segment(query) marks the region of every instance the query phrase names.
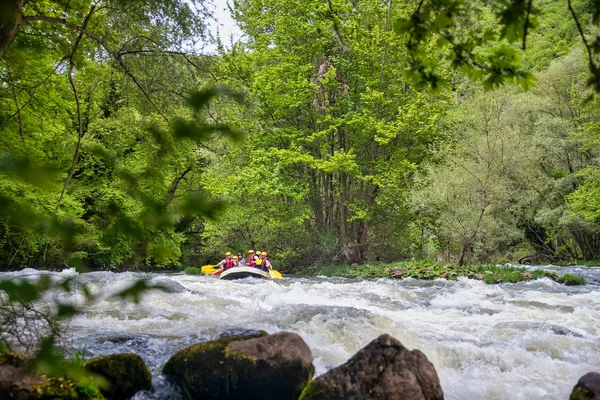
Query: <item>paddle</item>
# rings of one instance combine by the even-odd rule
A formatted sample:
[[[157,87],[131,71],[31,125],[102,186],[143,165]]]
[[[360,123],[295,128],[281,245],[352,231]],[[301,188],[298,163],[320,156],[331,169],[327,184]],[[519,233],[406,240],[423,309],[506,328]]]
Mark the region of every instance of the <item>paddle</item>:
[[[201,267],[202,272],[208,275],[209,274],[211,274],[220,269],[211,265],[206,265]]]
[[[269,273],[270,277],[273,279],[283,279],[282,275],[278,271],[271,269],[270,268]]]

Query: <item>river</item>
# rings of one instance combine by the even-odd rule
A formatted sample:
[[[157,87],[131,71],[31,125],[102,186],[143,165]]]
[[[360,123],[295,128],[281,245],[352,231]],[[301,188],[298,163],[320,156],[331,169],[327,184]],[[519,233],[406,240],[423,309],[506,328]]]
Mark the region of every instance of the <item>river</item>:
[[[270,333],[286,330],[298,333],[312,349],[317,376],[345,362],[361,348],[382,333],[390,333],[410,349],[421,349],[436,367],[446,399],[567,399],[575,383],[587,371],[600,371],[600,287],[596,282],[572,288],[560,285],[548,279],[514,284],[489,285],[470,279],[425,281],[380,279],[370,280],[319,277],[309,278],[288,278],[278,281],[255,280],[222,281],[211,277],[165,274],[94,272],[78,274],[72,270],[65,270],[57,276],[74,276],[77,281],[88,285],[100,297],[94,304],[84,307],[84,312],[71,321],[70,330],[74,347],[85,351],[91,356],[132,351],[141,355],[153,372],[154,387],[152,392],[136,394],[135,399],[178,399],[177,391],[160,374],[161,367],[175,351],[195,343],[215,338],[224,332],[241,332],[247,330],[264,330]],[[109,296],[140,278],[161,282],[171,288],[170,292],[154,291],[145,294],[140,304],[128,303]],[[584,274],[591,281],[600,279],[600,268],[570,268],[559,270]],[[9,276],[32,275],[33,269],[0,274],[0,278]]]

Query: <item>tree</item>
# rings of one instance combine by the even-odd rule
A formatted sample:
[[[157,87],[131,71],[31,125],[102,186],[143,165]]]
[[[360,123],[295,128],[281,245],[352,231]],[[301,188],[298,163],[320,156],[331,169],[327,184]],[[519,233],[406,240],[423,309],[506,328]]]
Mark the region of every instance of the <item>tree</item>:
[[[510,211],[535,191],[534,177],[530,175],[534,169],[535,153],[522,151],[531,147],[531,139],[525,135],[518,121],[523,115],[518,111],[522,105],[511,91],[498,91],[488,94],[479,94],[456,109],[445,121],[445,125],[455,133],[456,143],[451,143],[441,157],[443,161],[431,167],[427,178],[427,184],[413,195],[414,206],[424,214],[432,214],[436,217],[431,228],[439,247],[445,250],[447,259],[455,252],[457,265],[464,265],[473,254],[477,260],[484,261],[499,253],[505,253],[524,239],[514,224],[514,217]]]
[[[247,161],[237,157],[224,162],[239,166],[234,174],[241,178],[230,187],[243,193],[254,193],[253,186],[259,187],[263,202],[275,204],[280,211],[298,209],[289,219],[302,223],[307,239],[301,259],[305,263],[317,261],[325,252],[327,260],[342,260],[352,263],[399,253],[387,252],[385,246],[372,247],[373,243],[387,240],[390,218],[385,217],[387,207],[399,196],[406,196],[411,174],[432,151],[440,137],[436,122],[444,111],[447,98],[443,95],[430,97],[413,89],[403,77],[402,68],[407,63],[399,39],[394,33],[392,23],[403,11],[402,6],[366,1],[357,4],[344,1],[300,3],[274,0],[258,2],[236,1],[236,17],[249,40],[245,48],[239,48],[224,57],[223,75],[232,85],[247,88],[256,104],[252,118],[256,123],[246,146],[239,155],[252,154]],[[262,232],[269,236],[275,233],[268,223]],[[260,171],[260,183],[245,177],[254,176]],[[401,218],[391,218],[393,226],[401,223]],[[295,243],[287,235],[285,241]]]
[[[431,165],[423,187],[413,195],[413,200],[420,219],[428,216],[426,227],[436,240],[438,249],[454,255],[459,264],[471,260],[480,262],[516,258],[558,261],[565,259],[592,259],[598,257],[598,224],[582,207],[593,206],[593,201],[587,201],[588,190],[594,187],[593,172],[598,160],[598,147],[586,133],[597,123],[597,101],[585,102],[590,89],[585,88],[585,63],[582,52],[576,50],[563,59],[553,62],[547,70],[539,73],[539,87],[526,93],[504,89],[465,97],[443,122],[456,139],[439,156],[441,163]]]
[[[209,58],[186,53],[204,32],[202,2],[140,2],[102,1],[96,2],[23,1],[10,3],[0,30],[3,85],[0,91],[3,104],[0,126],[5,137],[0,145],[2,182],[0,240],[3,265],[72,263],[78,260],[97,264],[120,265],[127,260],[135,266],[141,259],[160,266],[179,263],[181,245],[188,227],[197,221],[194,216],[211,215],[214,209],[202,192],[197,180],[205,163],[199,149],[212,132],[225,131],[235,136],[231,129],[207,123],[206,102],[224,91],[212,89],[197,93],[195,87],[207,84],[206,69]]]

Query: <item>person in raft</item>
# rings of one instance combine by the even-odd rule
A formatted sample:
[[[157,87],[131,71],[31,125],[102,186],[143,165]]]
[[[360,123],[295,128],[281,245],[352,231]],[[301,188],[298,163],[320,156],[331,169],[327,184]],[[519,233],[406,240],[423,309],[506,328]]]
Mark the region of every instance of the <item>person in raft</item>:
[[[238,253],[238,266],[247,266],[247,260],[244,258],[242,253]]]
[[[255,260],[256,254],[255,256],[254,250],[249,250],[248,253],[248,257],[246,265],[251,267],[255,267]]]
[[[221,270],[226,270],[232,268],[236,265],[231,253],[227,251],[226,256],[227,257],[216,265],[216,266],[221,268]]]
[[[261,263],[260,263],[263,270],[268,271],[266,270],[271,270],[273,269],[271,264],[269,260],[267,258],[267,254],[266,252],[262,252],[261,255],[260,260],[261,258]]]
[[[259,250],[260,251],[256,251],[254,259],[255,265],[253,265],[257,268],[261,268],[262,270],[262,264],[261,251]]]

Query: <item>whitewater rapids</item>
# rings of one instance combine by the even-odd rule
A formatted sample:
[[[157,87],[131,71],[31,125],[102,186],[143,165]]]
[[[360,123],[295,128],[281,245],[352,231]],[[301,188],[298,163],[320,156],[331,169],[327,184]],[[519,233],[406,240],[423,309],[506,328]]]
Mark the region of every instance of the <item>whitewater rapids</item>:
[[[548,279],[512,284],[489,285],[470,279],[424,281],[412,280],[358,280],[338,278],[287,278],[283,280],[260,280],[249,278],[237,281],[224,281],[210,277],[179,274],[158,274],[95,272],[78,274],[71,270],[63,271],[62,276],[74,275],[77,281],[88,285],[100,297],[94,304],[84,307],[84,312],[72,320],[69,331],[74,346],[92,356],[123,352],[136,352],[142,357],[153,372],[153,391],[136,395],[135,399],[175,399],[180,397],[159,372],[173,352],[195,343],[216,338],[223,332],[251,330],[291,331],[300,335],[312,350],[317,376],[345,362],[361,348],[382,333],[389,333],[410,349],[418,349],[425,353],[437,370],[446,399],[567,399],[578,378],[590,371],[600,371],[600,286],[592,281],[600,278],[600,268],[569,268],[569,272],[584,273],[591,283],[575,287],[560,285]],[[152,291],[144,295],[139,305],[109,296],[141,278],[161,283],[170,288],[169,292]],[[15,273],[2,273],[0,278],[35,273],[32,269]]]

